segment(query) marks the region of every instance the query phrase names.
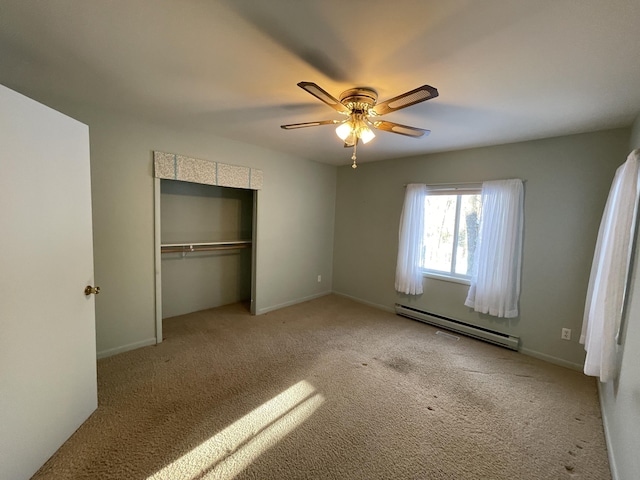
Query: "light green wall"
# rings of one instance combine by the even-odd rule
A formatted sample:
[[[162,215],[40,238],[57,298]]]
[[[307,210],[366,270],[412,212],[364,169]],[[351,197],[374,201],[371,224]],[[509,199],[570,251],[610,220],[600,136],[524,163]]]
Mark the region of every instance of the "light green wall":
[[[307,161],[253,146],[216,137],[209,132],[181,131],[83,107],[57,105],[58,109],[89,125],[90,129],[95,262],[95,277],[102,290],[96,301],[97,350],[101,357],[155,342],[154,203],[152,164],[152,152],[156,150],[183,154],[191,157],[262,169],[264,173],[264,187],[258,194],[257,217],[256,311],[261,313],[331,292],[336,171],[335,167]],[[317,283],[317,275],[322,275],[322,283]]]
[[[161,243],[166,244],[252,240],[253,199],[254,190],[229,188],[169,180],[161,180]],[[167,253],[162,255],[161,265],[162,279],[162,317],[166,318],[237,302],[246,301],[248,307],[251,296],[251,247],[195,253]]]
[[[636,478],[640,469],[640,460],[637,449],[640,444],[640,247],[636,241],[636,255],[633,270],[630,299],[623,345],[619,348],[618,359],[620,367],[618,377],[615,381],[600,385],[600,397],[614,480],[623,480]],[[640,114],[634,123],[629,150],[640,148]],[[624,162],[624,157],[617,160],[620,165]]]
[[[334,259],[334,291],[388,309],[398,302],[493,329],[520,336],[522,352],[578,369],[582,367],[585,351],[578,343],[590,267],[600,219],[615,168],[626,154],[629,135],[628,128],[528,142],[363,164],[356,171],[346,166],[338,170]],[[398,294],[394,290],[399,220],[404,194],[403,185],[413,182],[436,183],[469,182],[517,177],[525,180],[525,227],[520,318],[506,320],[478,314],[463,305],[468,286],[425,278],[423,295],[416,297]],[[573,329],[571,341],[560,340],[562,327]]]
[[[95,277],[103,292],[96,299],[97,351],[104,356],[155,342],[153,193],[152,150],[157,150],[263,169],[265,181],[258,198],[257,306],[258,314],[332,291],[389,309],[395,302],[408,300],[421,307],[521,336],[524,352],[574,367],[583,365],[583,348],[577,344],[588,276],[599,222],[615,168],[623,162],[628,152],[629,130],[623,129],[360,165],[357,170],[345,167],[337,168],[306,161],[252,146],[215,137],[208,132],[181,131],[81,106],[38,100],[90,126],[95,268]],[[462,305],[467,287],[426,278],[424,296],[411,300],[393,291],[398,223],[406,182],[463,182],[512,177],[525,178],[525,240],[520,319],[503,321],[472,313]],[[634,446],[640,444],[640,288],[640,256],[637,256],[629,317],[619,379],[613,384],[601,386],[601,398],[614,470],[619,480],[633,478],[640,466]],[[631,148],[640,148],[640,116],[631,133]],[[562,326],[574,330],[571,343],[558,340]]]
[[[640,113],[636,118],[636,119],[632,127],[631,137],[630,144],[630,150],[640,148]]]

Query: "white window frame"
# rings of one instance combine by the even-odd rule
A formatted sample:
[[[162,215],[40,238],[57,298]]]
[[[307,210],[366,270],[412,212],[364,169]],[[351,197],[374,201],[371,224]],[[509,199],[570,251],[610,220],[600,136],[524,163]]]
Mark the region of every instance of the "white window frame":
[[[482,183],[472,184],[431,185],[427,185],[427,196],[440,195],[481,195]],[[426,277],[470,286],[471,276],[467,275],[458,274],[453,271],[449,272],[445,272],[437,270],[431,270],[423,267],[422,270],[423,277]],[[457,240],[459,231],[460,201],[456,201],[456,212],[454,230],[454,245],[457,244]],[[455,270],[456,249],[454,247],[451,269]]]

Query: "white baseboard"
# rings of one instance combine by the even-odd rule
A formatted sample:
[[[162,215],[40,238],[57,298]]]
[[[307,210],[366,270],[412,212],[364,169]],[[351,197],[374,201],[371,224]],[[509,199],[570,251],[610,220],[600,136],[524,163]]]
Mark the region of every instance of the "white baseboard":
[[[583,365],[581,364],[570,362],[560,358],[538,352],[537,351],[525,348],[521,348],[519,351],[524,354],[546,361],[550,363],[572,369],[572,370],[583,371]]]
[[[290,306],[308,301],[328,295],[332,293],[331,291],[326,291],[320,293],[292,300],[278,305],[261,308],[256,310],[256,315],[259,315]]]
[[[369,306],[395,314],[394,306],[388,306],[375,303],[371,302],[355,297],[349,295],[334,291],[333,294],[349,299],[358,303],[364,304]]]
[[[140,341],[114,348],[103,350],[97,353],[97,359],[105,358],[139,348],[157,344],[156,338],[154,337]],[[293,305],[325,296],[331,294],[331,291],[326,291],[317,294],[297,299],[277,305],[264,308],[257,310],[256,314],[258,315]]]
[[[97,359],[105,358],[128,351],[147,346],[154,345],[157,343],[155,337],[147,339],[122,346],[101,351],[97,353]]]
[[[570,362],[563,359],[525,348],[518,349],[518,352],[543,360],[553,364],[579,371],[583,371],[583,365],[581,364]],[[394,308],[384,305],[378,304],[345,294],[333,291],[333,294],[344,297],[359,303],[365,304],[369,306],[396,314]]]

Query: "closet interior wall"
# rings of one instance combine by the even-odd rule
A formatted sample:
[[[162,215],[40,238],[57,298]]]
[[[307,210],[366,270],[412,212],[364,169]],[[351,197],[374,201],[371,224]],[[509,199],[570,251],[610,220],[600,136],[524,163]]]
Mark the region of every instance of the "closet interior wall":
[[[254,196],[254,191],[169,180],[160,180],[160,190],[161,244],[193,244],[252,240]],[[176,252],[161,254],[162,319],[237,302],[250,302],[252,275],[252,248],[249,244],[233,248],[188,253]]]

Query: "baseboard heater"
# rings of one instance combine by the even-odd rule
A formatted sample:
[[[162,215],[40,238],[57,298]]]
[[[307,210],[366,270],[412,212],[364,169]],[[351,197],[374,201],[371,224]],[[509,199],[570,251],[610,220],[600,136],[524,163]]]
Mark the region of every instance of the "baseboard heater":
[[[455,319],[417,309],[399,304],[395,304],[395,310],[396,314],[432,325],[501,346],[518,351],[519,337],[517,337],[494,331],[481,327],[471,325]]]

